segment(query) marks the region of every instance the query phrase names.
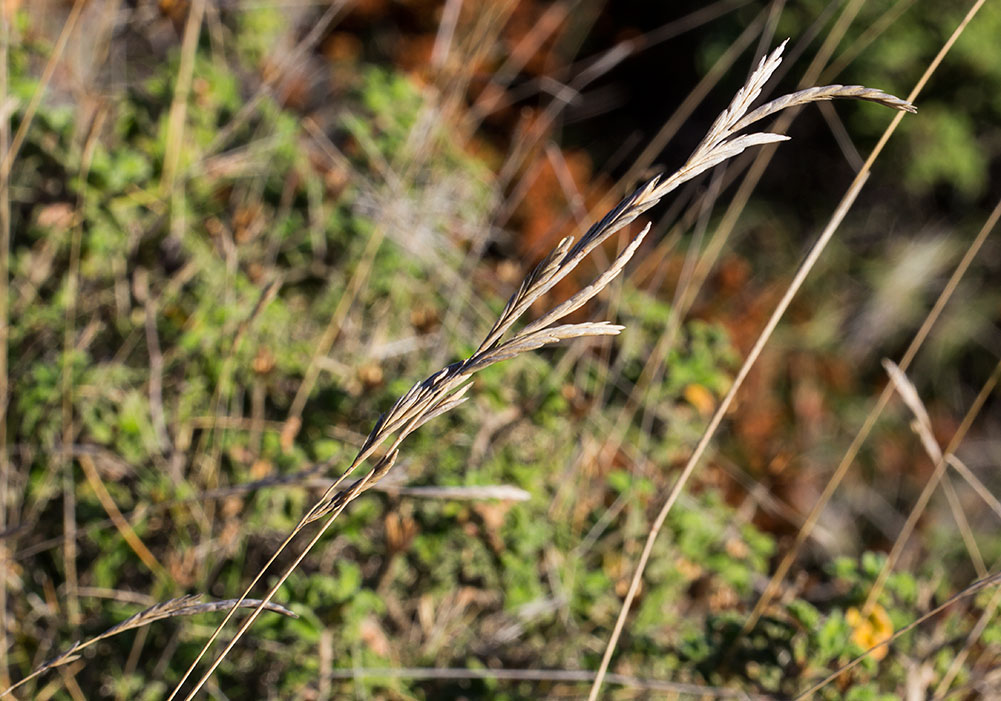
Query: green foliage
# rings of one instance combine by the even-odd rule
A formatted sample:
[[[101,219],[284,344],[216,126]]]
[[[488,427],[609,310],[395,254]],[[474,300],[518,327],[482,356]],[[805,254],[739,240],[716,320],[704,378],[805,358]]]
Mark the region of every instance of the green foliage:
[[[36,527],[37,553],[17,560],[24,588],[12,605],[13,620],[28,621],[11,660],[20,675],[68,646],[84,627],[100,630],[136,612],[129,592],[161,600],[191,591],[235,597],[313,500],[298,471],[325,462],[311,477],[331,477],[352,458],[359,436],[412,382],[472,349],[509,290],[466,265],[499,195],[484,164],[439,123],[436,100],[405,74],[361,64],[325,134],[345,158],[334,163],[292,109],[265,94],[246,119],[227,131],[259,86],[204,45],[197,52],[182,142],[167,144],[179,57],[175,51],[109,103],[106,125],[87,150],[86,128],[73,106],[44,101],[14,168],[16,229],[11,261],[9,445],[19,446],[25,517]],[[278,599],[301,615],[293,620],[266,614],[219,670],[219,684],[234,698],[306,698],[315,691],[323,650],[332,666],[593,667],[618,612],[638,555],[628,545],[644,538],[651,512],[704,427],[707,412],[729,389],[739,357],[722,325],[695,319],[676,325],[673,308],[626,281],[617,317],[628,328],[611,346],[586,346],[571,369],[549,348],[478,374],[469,404],[421,429],[394,470],[405,487],[510,485],[530,493],[527,502],[436,499],[373,490],[353,504],[281,589]],[[847,611],[860,605],[886,559],[875,553],[838,561],[818,576],[838,594],[821,601],[794,591],[740,638],[741,607],[754,600],[783,545],[708,481],[678,501],[657,543],[618,661],[651,676],[788,695],[859,654]],[[89,691],[126,698],[161,698],[197,652],[216,618],[198,617],[110,640],[77,672]],[[907,136],[916,153],[903,178],[915,192],[948,182],[964,197],[976,197],[987,180],[974,117],[932,107]],[[232,50],[243,67],[264,67],[286,21],[267,3],[235,13]],[[879,601],[896,629],[948,586],[936,572],[894,573]],[[905,674],[905,655],[929,654],[917,636],[905,636],[885,662],[861,665],[844,699],[884,699]],[[62,503],[68,489],[74,498],[78,576],[87,615],[82,622],[35,611],[69,595]],[[11,46],[9,65],[17,122],[39,82],[31,67],[49,49],[29,42]],[[105,489],[168,577],[157,577],[121,533],[77,462],[92,459]],[[456,690],[428,680],[351,681],[353,692],[442,699]],[[861,69],[906,75],[925,47],[891,39]],[[537,687],[484,680],[463,689],[471,697],[509,699],[537,697]],[[647,378],[644,368],[666,329],[675,336],[660,373]],[[312,367],[315,372],[296,436],[285,422]],[[967,50],[960,55],[993,85],[998,66]],[[168,148],[179,148],[175,191],[162,183]],[[347,299],[331,349],[318,345]],[[981,638],[988,645],[1001,641],[1001,624],[990,624]],[[953,640],[965,629],[954,617],[941,625]],[[635,415],[632,394],[640,381],[650,380]],[[1001,113],[1001,102],[984,97],[981,114]],[[953,658],[945,647],[934,660],[939,675]],[[110,591],[129,603],[90,604]],[[718,43],[704,47],[704,61],[725,49]]]
[[[911,166],[905,174],[905,183],[914,190],[922,191],[941,184],[949,184],[967,198],[972,199],[981,194],[987,182],[989,158],[978,141],[974,122],[969,116],[951,109],[933,105],[923,110],[921,124],[912,129],[912,138],[922,146],[915,149]]]

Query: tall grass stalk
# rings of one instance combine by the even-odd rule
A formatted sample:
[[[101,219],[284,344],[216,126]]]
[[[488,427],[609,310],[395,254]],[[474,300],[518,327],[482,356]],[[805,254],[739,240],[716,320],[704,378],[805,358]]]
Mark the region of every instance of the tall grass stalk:
[[[663,505],[648,534],[644,548],[631,581],[628,593],[622,606],[611,637],[606,647],[597,676],[589,693],[589,701],[594,701],[598,694],[640,583],[653,546],[666,518],[716,431],[726,411],[789,303],[857,196],[869,174],[871,167],[902,120],[904,113],[899,113],[893,119],[856,176],[821,236],[816,243],[746,359],[733,385],[713,416],[697,447]],[[771,598],[827,502],[854,459],[854,454],[850,459],[846,456],[797,535],[795,547],[786,553],[780,567],[741,630],[742,635],[751,630]],[[952,46],[983,4],[983,0],[977,0],[929,65],[907,97],[908,105],[915,100]],[[878,411],[874,409],[871,424],[867,418],[866,426],[874,425]],[[880,576],[883,581],[889,573],[885,566]],[[858,439],[851,445],[856,449],[862,445]],[[879,411],[889,398],[884,391],[887,399],[879,402]],[[908,363],[913,356],[909,350],[905,359]],[[872,600],[871,596],[864,607],[868,610]]]
[[[8,371],[9,283],[10,217],[11,213],[9,191],[9,169],[0,169],[0,531],[7,528],[7,508],[10,468],[7,450],[7,414],[9,383]],[[9,26],[6,13],[0,10],[0,104],[5,103],[8,95],[8,68]],[[6,625],[0,625],[0,687],[9,685]],[[8,117],[0,117],[0,162],[5,161],[10,141],[10,123]],[[0,585],[0,611],[7,612],[7,583],[5,579]],[[7,547],[0,544],[0,571],[6,571],[8,555]]]
[[[798,532],[792,545],[787,550],[743,627],[742,635],[750,631],[774,597],[798,554],[818,521],[821,514],[841,483],[893,394],[893,387],[887,386],[864,420],[862,425]],[[898,364],[902,371],[906,372],[981,246],[1001,213],[1001,201],[997,207],[988,218],[988,224],[983,228],[957,268],[912,340]],[[921,76],[909,96],[909,101],[915,100],[970,22],[984,4],[984,0],[976,0]],[[889,139],[899,123],[899,119],[894,119],[882,136],[869,159],[874,160]]]
[[[831,85],[803,90],[779,98],[752,110],[752,105],[780,63],[785,42],[761,61],[684,165],[671,175],[648,180],[591,227],[577,243],[566,238],[528,275],[474,353],[415,384],[376,424],[353,461],[305,514],[262,569],[255,576],[238,602],[242,603],[277,558],[310,523],[323,519],[321,527],[277,581],[186,696],[193,698],[268,603],[347,505],[388,473],[397,458],[402,440],[428,421],[462,404],[472,375],[485,367],[543,346],[578,337],[616,335],[623,327],[606,322],[556,323],[600,293],[620,273],[641,244],[650,227],[646,225],[592,283],[518,331],[511,331],[533,303],[539,300],[613,234],[627,226],[680,185],[751,147],[787,140],[786,136],[765,132],[738,134],[744,129],[784,109],[813,102],[841,98],[863,99],[902,111],[914,112],[912,104],[884,92],[860,86]],[[235,604],[205,645],[168,698],[174,698],[234,613]],[[374,465],[350,486],[341,487],[345,480],[370,458]],[[388,440],[389,448],[379,450]]]

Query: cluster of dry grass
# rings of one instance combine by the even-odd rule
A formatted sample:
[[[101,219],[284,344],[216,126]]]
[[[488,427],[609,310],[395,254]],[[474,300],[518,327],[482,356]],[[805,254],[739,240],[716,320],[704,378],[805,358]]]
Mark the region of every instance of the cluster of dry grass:
[[[309,507],[303,509],[294,526],[256,571],[240,597],[201,604],[192,595],[173,598],[150,607],[95,636],[75,644],[10,685],[4,695],[44,674],[81,660],[82,651],[113,636],[170,618],[226,610],[226,615],[210,635],[181,678],[164,680],[174,687],[168,698],[194,698],[212,679],[215,672],[265,610],[294,617],[293,612],[272,601],[352,502],[392,473],[401,455],[403,441],[431,420],[452,411],[468,399],[475,374],[495,364],[564,341],[586,337],[617,336],[625,327],[611,322],[571,321],[567,319],[607,291],[645,244],[652,225],[648,223],[619,243],[619,249],[609,263],[599,264],[600,271],[590,283],[572,290],[564,301],[553,304],[553,297],[576,282],[574,273],[588,256],[604,254],[612,236],[627,229],[668,195],[709,170],[734,159],[753,147],[765,147],[750,165],[732,207],[717,226],[705,250],[705,256],[685,267],[687,286],[678,293],[676,309],[689,308],[700,285],[714,265],[740,211],[774,150],[768,147],[789,138],[783,134],[789,124],[784,113],[769,132],[741,132],[770,117],[799,106],[844,98],[873,102],[899,111],[867,159],[859,164],[855,178],[836,209],[774,305],[727,391],[707,414],[704,428],[672,485],[655,499],[659,507],[649,524],[643,549],[631,549],[628,581],[615,622],[605,640],[599,666],[582,679],[591,683],[590,699],[596,699],[601,693],[622,634],[627,631],[633,606],[642,586],[644,574],[665,523],[702,461],[719,428],[772,335],[861,192],[880,153],[906,112],[915,112],[913,104],[954,43],[984,3],[976,1],[905,100],[862,86],[830,85],[804,88],[753,108],[780,67],[786,43],[762,57],[728,107],[718,116],[683,166],[669,175],[654,177],[636,189],[590,227],[577,241],[565,237],[521,282],[479,345],[463,360],[448,365],[407,390],[386,411],[357,448],[357,454]],[[999,204],[967,250],[899,363],[886,365],[892,381],[872,407],[840,463],[815,502],[811,504],[791,544],[772,572],[770,581],[761,587],[760,595],[744,621],[742,633],[747,634],[773,603],[797,558],[874,425],[895,394],[900,394],[916,417],[916,429],[935,469],[896,537],[882,568],[860,609],[862,618],[870,617],[907,541],[936,490],[944,484],[952,504],[956,498],[950,482],[942,479],[950,464],[990,506],[1001,512],[1001,505],[955,453],[993,391],[1001,372],[1001,363],[991,373],[946,446],[938,446],[928,414],[905,372],[994,227],[1001,212]],[[161,181],[165,209],[182,208],[182,189],[176,183],[185,177],[181,151],[192,83],[196,48],[204,23],[211,29],[212,4],[194,0],[184,18],[177,84],[165,134],[167,157],[162,165]],[[320,373],[320,366],[345,324],[349,308],[366,283],[379,248],[388,234],[382,227],[372,235],[347,286],[346,302],[337,306],[318,341],[291,402],[285,423],[279,424],[282,443],[287,445],[294,441],[303,421],[303,415]],[[16,133],[0,132],[5,155],[0,180],[4,196],[0,205],[0,226],[3,230],[0,276],[6,285],[10,277],[6,255],[11,246],[10,174],[39,102],[28,104]],[[67,370],[62,377],[64,429],[60,444],[65,448],[64,465],[79,459],[91,485],[102,483],[89,456],[73,457],[69,451],[75,440],[73,430],[72,377]],[[150,570],[163,569],[138,538],[106,489],[96,489],[111,520],[142,561],[150,564]],[[246,319],[236,327],[225,364],[230,365],[252,322],[259,317],[260,311],[274,300],[282,281],[273,280],[264,286]],[[916,612],[914,626],[952,605],[996,584],[997,577],[981,558],[977,569],[980,579],[922,617]],[[71,301],[67,307],[67,349],[76,344],[75,296],[80,254],[79,234],[69,249],[71,275],[67,291]],[[40,101],[69,35],[79,29],[75,26],[85,3],[77,1],[70,12],[46,72],[42,76],[36,94]],[[877,650],[891,644],[913,628],[908,625],[811,687],[800,691],[803,697],[818,692]],[[198,666],[240,607],[254,609],[204,671]],[[636,386],[643,387],[664,370],[659,367],[675,337],[667,332],[649,353],[649,362]],[[419,116],[406,149],[410,155],[409,168],[417,169],[414,163],[428,158],[430,136],[420,134],[423,115]],[[687,208],[688,222],[706,226],[705,212],[722,184],[718,175],[702,200],[678,205]],[[280,485],[324,475],[335,464],[331,459],[286,479],[274,477],[256,481],[251,488]],[[759,35],[766,41],[774,29],[774,13],[781,11],[781,5],[772,4],[748,30],[746,42]],[[155,324],[148,315],[144,321],[152,367],[157,363],[153,349],[157,347]],[[454,30],[456,4],[448,1],[442,20],[444,34]],[[285,551],[315,523],[321,522],[289,562]],[[0,353],[0,396],[7,397],[8,358]],[[947,693],[960,668],[955,664],[939,683],[935,693]],[[9,496],[7,452],[3,451],[2,466],[5,483],[0,486],[0,499],[5,505]],[[88,140],[81,156],[81,172],[85,172],[93,154],[94,140]],[[634,402],[623,409],[624,423],[629,423],[644,403]],[[612,434],[608,440],[623,444],[626,431],[617,424],[609,427]],[[837,23],[821,53],[829,59],[839,30]],[[806,72],[807,78],[820,76],[825,61],[817,60]],[[483,312],[484,302],[465,297],[471,292],[466,290],[459,300]],[[233,123],[248,119],[257,102],[249,101],[244,112],[234,116]],[[335,2],[318,26],[325,26],[342,8]],[[176,215],[170,219],[170,228],[175,231],[185,226],[184,216]],[[263,581],[268,581],[267,591],[259,600],[249,597]],[[664,320],[669,329],[680,323],[679,312],[672,308],[672,318]],[[988,621],[998,603],[996,596],[983,612],[983,619]],[[152,403],[162,414],[152,422],[157,427],[165,426],[160,403]],[[387,180],[394,181],[396,169],[386,163]],[[163,390],[150,381],[150,396],[159,396]],[[299,50],[316,41],[319,33],[302,41]],[[679,685],[670,690],[677,694],[695,693]],[[741,53],[743,38],[734,43],[734,58]],[[457,92],[451,105],[445,100],[446,109],[454,109],[461,95]],[[642,155],[633,171],[642,172],[645,168]],[[62,507],[72,513],[75,505],[68,499]],[[0,309],[0,317],[6,320],[11,312],[5,307]],[[483,27],[496,26],[495,18],[486,18]],[[221,380],[214,399],[219,406],[222,384]],[[376,202],[386,193],[373,187]],[[101,665],[100,656],[86,661],[90,665]],[[333,158],[344,164],[344,155],[334,152]],[[262,96],[276,85],[266,85],[260,90]],[[360,470],[362,474],[348,485],[347,480]],[[271,579],[266,579],[277,566],[281,572]],[[195,672],[201,672],[193,684],[187,682]],[[846,10],[841,20],[850,23],[850,13]],[[228,135],[221,134],[217,140],[224,144]],[[534,309],[533,320],[522,322]],[[614,678],[625,684],[626,674]],[[6,651],[7,640],[0,640],[0,646]],[[232,494],[219,487],[218,495]],[[0,444],[6,444],[6,434],[0,436]],[[0,85],[0,95],[6,92],[6,85]],[[978,552],[975,543],[970,546],[971,552]],[[4,597],[12,596],[4,585]],[[549,310],[538,313],[543,304]],[[441,118],[440,111],[429,116]],[[217,493],[207,490],[214,499]],[[5,53],[0,62],[6,64]]]

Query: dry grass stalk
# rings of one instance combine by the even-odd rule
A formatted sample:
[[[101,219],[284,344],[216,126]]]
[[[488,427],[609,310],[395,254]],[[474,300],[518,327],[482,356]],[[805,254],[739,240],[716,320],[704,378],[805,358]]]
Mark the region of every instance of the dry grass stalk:
[[[899,367],[891,361],[884,360],[883,365],[891,379],[891,385],[915,416],[912,426],[920,438],[925,449],[936,463],[934,472],[912,510],[862,607],[862,618],[867,617],[875,604],[895,563],[916,522],[944,474],[948,459],[959,445],[976,416],[1001,377],[1001,361],[997,364],[969,409],[961,424],[950,441],[944,453],[932,435],[930,419],[916,390]],[[892,643],[919,625],[955,603],[988,588],[1001,584],[1001,573],[995,573],[983,577],[942,604],[896,632],[891,636],[875,645],[853,660],[794,698],[806,698],[853,668],[875,651]],[[936,692],[936,697],[947,689],[958,667],[955,659]],[[996,596],[988,606],[988,611],[996,607],[998,600]]]
[[[916,388],[903,371],[889,359],[884,359],[882,363],[897,393],[915,417],[911,424],[929,458],[936,464],[943,461],[954,466],[962,463],[952,454],[944,456],[933,433],[931,419]],[[987,623],[993,616],[1001,600],[1001,592],[995,592],[967,639],[966,643],[950,664],[948,669],[937,685],[934,697],[939,698],[948,690],[966,658],[974,642],[979,639]],[[955,492],[947,475],[943,475],[942,483],[959,528],[979,577],[983,580],[989,576]]]
[[[937,456],[933,473],[926,482],[925,486],[912,508],[885,561],[871,589],[861,610],[863,618],[867,617],[875,605],[891,572],[901,555],[904,547],[943,477],[947,467],[946,457],[955,453],[982,408],[1001,379],[1001,361],[999,361],[971,404],[943,452],[932,440],[932,445],[925,445],[926,449],[931,448]]]
[[[249,608],[262,606],[268,610],[293,618],[299,618],[294,612],[278,604],[250,599],[239,601],[232,599],[199,603],[202,595],[186,595],[159,603],[145,609],[88,640],[74,643],[69,649],[39,666],[29,675],[0,693],[0,698],[7,695],[29,681],[52,669],[68,664],[78,659],[83,650],[103,640],[127,631],[142,627],[162,619],[216,612],[224,609],[231,610],[233,606]]]
[[[742,628],[742,634],[749,632],[777,593],[799,552],[816,525],[821,513],[840,484],[894,393],[894,385],[888,384],[873,405],[842,459],[791,545],[782,559]],[[1001,200],[999,200],[962,258],[900,360],[898,366],[901,372],[905,372],[919,351],[974,260],[1001,218]],[[1001,515],[1001,503],[962,463],[952,459],[950,463],[996,513]]]
[[[893,393],[892,387],[887,386],[864,420],[862,425],[807,517],[803,526],[797,533],[793,543],[787,550],[741,630],[741,635],[747,634],[754,626],[774,598],[799,552],[818,522],[820,516],[850,468]],[[1001,215],[1001,200],[984,226],[956,269],[909,345],[898,365],[905,373],[954,291]],[[965,29],[983,6],[985,0],[976,0],[925,70],[908,96],[908,102],[916,99]],[[860,172],[865,172],[885,145],[900,121],[895,118],[873,150]]]
[[[0,168],[0,532],[7,530],[8,524],[7,508],[11,473],[8,453],[7,416],[9,377],[8,373],[9,301],[9,256],[11,236],[9,177],[9,169]],[[10,37],[10,29],[6,16],[0,11],[0,104],[6,104],[8,97],[8,56]],[[9,686],[7,625],[0,625],[0,686]],[[0,163],[6,160],[10,139],[10,124],[6,115],[0,115]],[[7,572],[9,556],[7,545],[0,542],[0,572]],[[7,583],[5,578],[0,584],[0,611],[7,611]]]
[[[57,68],[70,37],[74,30],[81,13],[86,4],[85,0],[76,0],[66,20],[44,69],[38,84],[26,108],[19,125],[0,163],[0,170],[3,174],[2,182],[6,186],[9,182],[9,175],[15,159],[25,139],[48,86]],[[7,7],[6,2],[3,7]]]
[[[571,338],[619,334],[622,327],[604,321],[557,325],[558,321],[585,304],[617,277],[641,244],[650,226],[645,227],[594,282],[505,340],[509,332],[530,307],[570,273],[599,245],[635,220],[673,190],[707,170],[753,146],[787,140],[785,136],[767,133],[737,134],[740,130],[787,107],[836,98],[852,98],[872,101],[898,110],[915,111],[911,104],[886,93],[864,87],[834,85],[800,91],[768,103],[751,112],[750,107],[780,63],[785,42],[763,60],[681,169],[669,176],[653,178],[623,200],[574,244],[572,238],[565,239],[526,277],[474,354],[449,366],[413,386],[375,425],[355,459],[321,496],[250,584],[244,596],[253,588],[281,552],[310,523],[327,516],[324,525],[263,599],[267,603],[347,504],[380,479],[393,467],[403,440],[428,421],[462,404],[472,375],[485,367],[537,348]],[[263,609],[263,602],[247,620],[186,697],[192,698]],[[343,490],[341,484],[392,437],[391,445],[364,476]],[[231,612],[213,634],[170,696],[174,698],[196,665],[229,620]]]

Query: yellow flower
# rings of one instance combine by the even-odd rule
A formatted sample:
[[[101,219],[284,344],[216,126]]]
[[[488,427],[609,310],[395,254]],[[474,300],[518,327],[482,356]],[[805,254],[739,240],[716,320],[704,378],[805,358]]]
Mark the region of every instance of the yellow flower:
[[[893,633],[892,623],[885,609],[877,604],[873,606],[868,616],[864,620],[860,611],[853,607],[846,611],[846,620],[853,630],[851,639],[864,650],[868,650],[874,646],[889,639]],[[888,652],[889,646],[883,646],[871,652],[871,657],[877,661],[883,659]]]

